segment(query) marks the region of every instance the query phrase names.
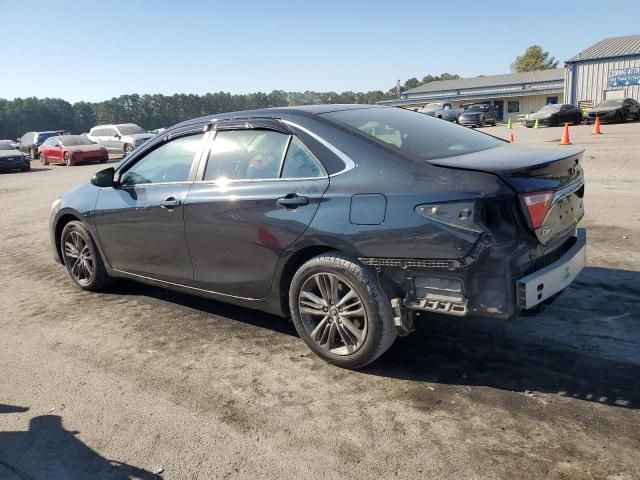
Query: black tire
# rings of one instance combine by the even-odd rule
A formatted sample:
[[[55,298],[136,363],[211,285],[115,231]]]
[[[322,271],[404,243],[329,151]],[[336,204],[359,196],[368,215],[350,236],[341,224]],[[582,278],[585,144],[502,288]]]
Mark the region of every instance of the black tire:
[[[100,159],[99,162],[100,163],[102,164],[107,162],[109,160],[107,159]]]
[[[38,156],[38,153],[37,148],[33,147],[31,147],[29,151],[29,158],[33,160],[34,158],[35,160]]]
[[[576,126],[581,124],[583,119],[582,120],[582,116],[577,116],[574,118],[573,125],[577,125]]]
[[[481,116],[479,123],[479,127],[481,128],[485,127],[485,119],[482,117]]]
[[[113,278],[108,275],[98,249],[87,228],[79,221],[71,221],[65,225],[60,238],[62,255],[63,262],[70,276],[76,285],[85,290],[92,291],[100,291],[113,282]],[[83,241],[82,253],[86,245],[86,255],[82,259],[88,259],[91,265],[91,275],[87,275],[85,279],[80,278],[82,275],[77,275],[73,272],[79,257],[72,257],[73,250],[66,245],[70,242],[74,246],[74,235],[78,235]]]
[[[392,345],[396,337],[396,331],[393,323],[390,302],[375,276],[357,261],[339,252],[329,252],[312,258],[302,265],[293,277],[289,293],[289,304],[293,322],[298,333],[312,351],[326,361],[342,368],[354,369],[362,367],[374,361]],[[306,301],[306,297],[301,298],[302,291],[317,283],[318,276],[337,278],[348,291],[339,301],[323,308],[327,312],[327,307],[334,312],[322,313],[312,308],[315,318],[327,315],[315,326],[310,319],[311,315],[301,312],[301,301]],[[363,319],[351,322],[354,317],[350,315],[337,313],[337,308],[353,291],[356,295],[356,301],[351,305],[361,306],[356,309],[363,312]],[[345,328],[345,315],[352,328],[358,321],[358,327],[362,326],[360,342],[353,351],[349,351],[341,331],[347,332],[354,330]],[[311,335],[313,327],[318,330],[319,324],[324,322],[325,326],[319,334],[324,338],[324,332],[328,332],[326,338],[330,338],[332,328],[338,347],[334,351],[343,350],[343,353],[332,353],[331,341],[327,342],[328,346],[322,347]],[[335,325],[329,325],[332,321],[330,317],[335,314]],[[335,299],[339,294],[338,287],[335,288]]]
[[[132,152],[134,148],[131,144],[125,144],[123,149],[123,153],[125,157],[126,156]]]
[[[619,111],[615,113],[615,123],[623,123],[624,119],[624,118],[623,114]]]
[[[23,167],[21,167],[21,170],[24,171],[28,171],[32,168],[31,167],[30,161],[27,161]]]
[[[558,117],[551,116],[549,120],[549,126],[556,127],[560,125],[560,123]]]
[[[67,152],[65,152],[63,157],[64,163],[68,167],[73,165],[70,154]]]
[[[39,158],[42,165],[48,165],[49,163],[44,154],[45,153],[40,153]]]

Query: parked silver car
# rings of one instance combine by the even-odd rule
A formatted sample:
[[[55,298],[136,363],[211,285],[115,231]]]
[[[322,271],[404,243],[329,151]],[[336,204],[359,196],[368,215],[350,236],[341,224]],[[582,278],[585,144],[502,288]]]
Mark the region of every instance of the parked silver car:
[[[130,123],[120,124],[99,125],[92,127],[87,137],[93,141],[105,147],[110,153],[127,155],[137,147],[141,145],[154,136],[153,134],[148,132],[138,125]]]

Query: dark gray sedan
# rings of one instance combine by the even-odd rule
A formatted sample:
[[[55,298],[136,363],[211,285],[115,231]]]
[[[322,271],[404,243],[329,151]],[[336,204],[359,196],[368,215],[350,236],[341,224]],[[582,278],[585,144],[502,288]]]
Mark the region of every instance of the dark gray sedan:
[[[118,276],[291,317],[300,336],[317,355],[341,367],[356,368],[368,364],[390,347],[396,337],[412,332],[414,312],[459,316],[486,316],[507,319],[551,301],[578,275],[585,263],[585,235],[575,227],[583,215],[583,180],[580,149],[535,149],[513,145],[485,134],[402,109],[356,105],[328,105],[239,112],[203,117],[176,125],[136,150],[119,165],[98,172],[91,181],[56,199],[51,209],[50,232],[55,258],[66,266],[72,280],[84,290],[102,290]]]

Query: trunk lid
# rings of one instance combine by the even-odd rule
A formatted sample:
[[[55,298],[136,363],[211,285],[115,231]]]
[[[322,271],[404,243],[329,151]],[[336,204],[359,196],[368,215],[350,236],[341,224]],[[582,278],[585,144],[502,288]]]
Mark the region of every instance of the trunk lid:
[[[584,150],[573,148],[541,147],[528,147],[507,144],[499,147],[470,154],[447,158],[428,160],[431,165],[490,173],[498,176],[519,194],[521,208],[528,225],[541,243],[546,244],[575,227],[584,214],[583,198],[584,188],[583,172],[580,163]],[[532,192],[548,192],[549,202],[543,202],[544,214],[540,222],[535,222],[527,198],[532,199]]]

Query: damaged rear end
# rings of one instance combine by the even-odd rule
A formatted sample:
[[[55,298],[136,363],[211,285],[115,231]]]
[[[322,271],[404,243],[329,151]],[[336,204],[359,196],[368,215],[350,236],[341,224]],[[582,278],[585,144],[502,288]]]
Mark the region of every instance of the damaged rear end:
[[[405,294],[401,305],[407,308],[459,316],[474,315],[510,318],[526,310],[533,310],[551,301],[572,282],[585,265],[586,236],[577,226],[584,214],[584,180],[581,164],[582,150],[530,149],[507,145],[475,153],[443,159],[429,160],[430,164],[445,169],[455,177],[457,170],[495,175],[508,186],[512,194],[489,198],[480,193],[462,201],[427,203],[416,205],[415,212],[434,225],[472,245],[462,257],[446,259],[384,259],[381,265],[364,258],[364,262],[384,270],[394,284],[401,284]]]

